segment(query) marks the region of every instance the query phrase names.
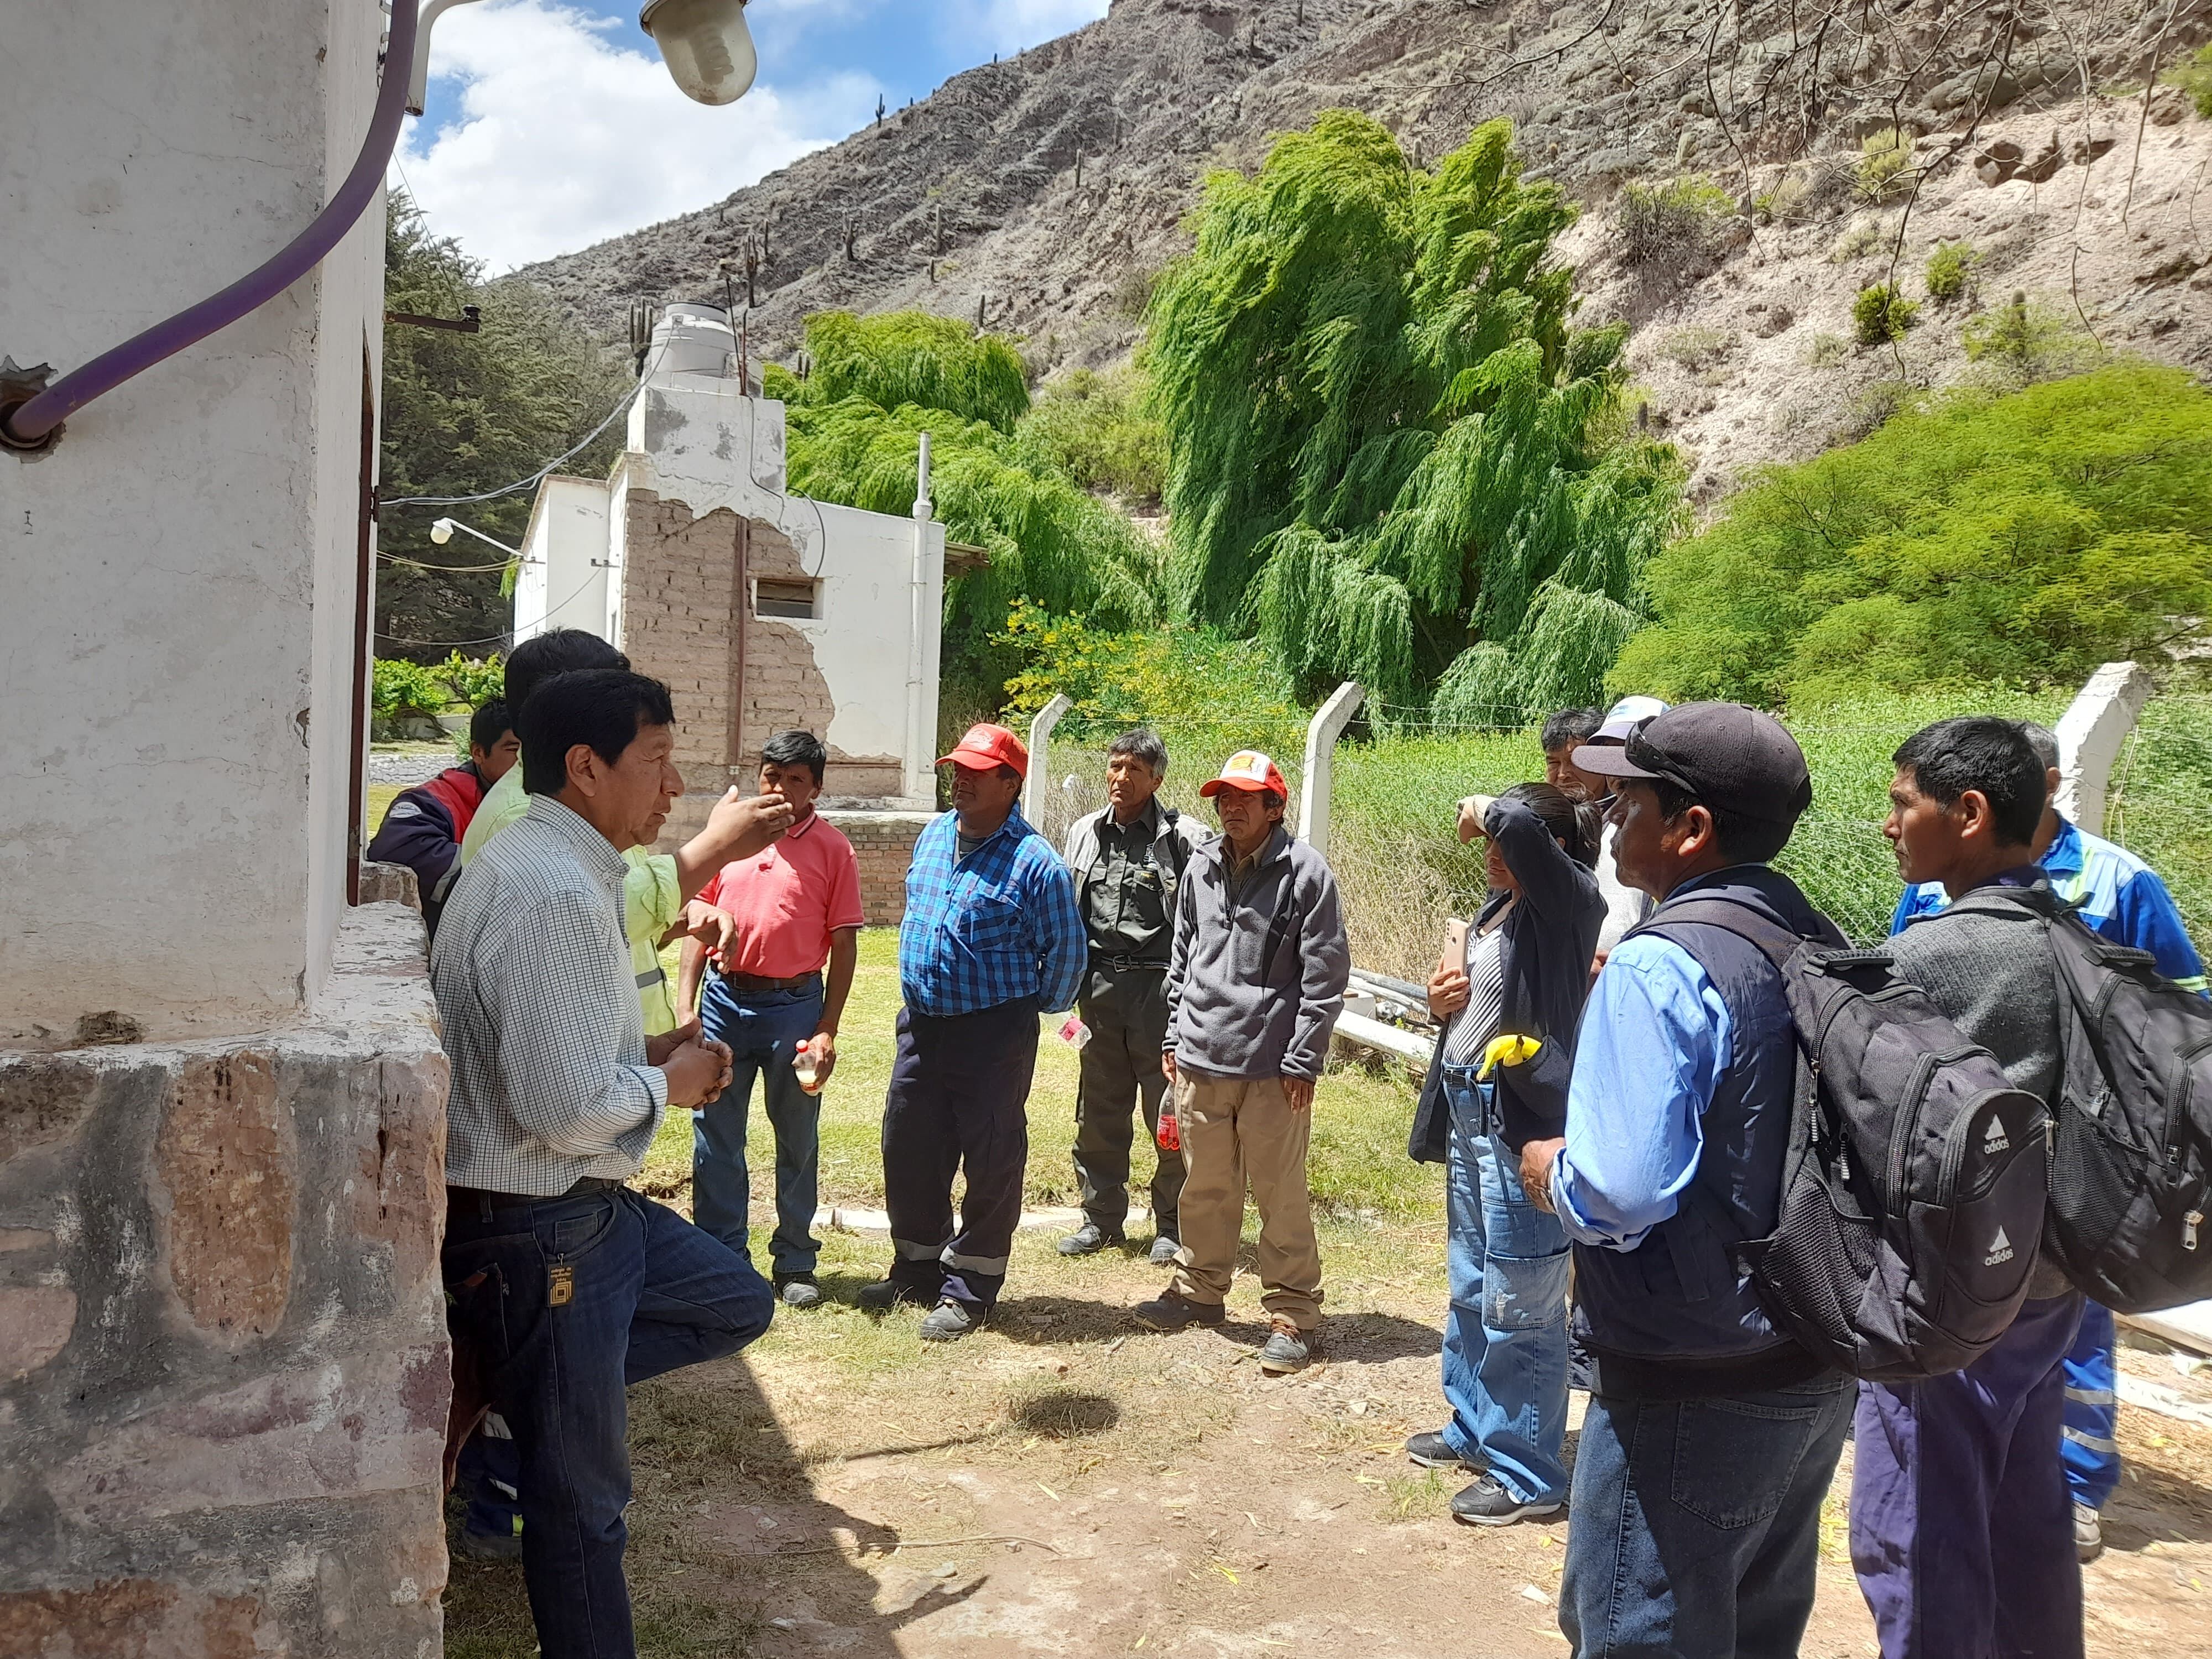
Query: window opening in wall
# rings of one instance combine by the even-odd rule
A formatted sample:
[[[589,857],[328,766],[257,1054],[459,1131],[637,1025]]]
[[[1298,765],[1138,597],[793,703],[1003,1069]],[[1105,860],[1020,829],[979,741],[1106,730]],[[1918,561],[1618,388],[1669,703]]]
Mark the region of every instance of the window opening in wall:
[[[764,617],[815,619],[818,617],[819,582],[811,580],[763,579],[756,581],[754,614]]]

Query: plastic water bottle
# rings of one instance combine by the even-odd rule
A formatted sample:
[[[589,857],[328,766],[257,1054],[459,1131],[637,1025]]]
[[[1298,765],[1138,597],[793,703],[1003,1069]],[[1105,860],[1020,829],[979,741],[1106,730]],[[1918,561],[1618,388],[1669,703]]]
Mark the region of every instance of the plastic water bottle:
[[[1057,1031],[1060,1039],[1072,1048],[1079,1051],[1091,1039],[1093,1033],[1078,1015],[1071,1014]]]
[[[800,1043],[795,1051],[793,1065],[797,1079],[803,1091],[811,1096],[818,1095],[823,1086],[819,1071],[819,1059],[813,1050],[811,1039]]]

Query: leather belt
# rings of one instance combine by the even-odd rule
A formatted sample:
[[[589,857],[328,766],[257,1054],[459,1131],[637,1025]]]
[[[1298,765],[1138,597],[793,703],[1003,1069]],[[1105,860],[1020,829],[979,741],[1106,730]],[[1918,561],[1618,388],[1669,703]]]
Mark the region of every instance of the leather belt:
[[[820,980],[819,970],[796,976],[779,978],[726,970],[718,970],[724,983],[733,990],[758,992],[797,989],[809,987]]]
[[[1167,960],[1151,960],[1125,955],[1111,956],[1093,951],[1090,958],[1091,965],[1116,972],[1148,971],[1165,972],[1170,965]]]
[[[564,1193],[557,1195],[518,1194],[448,1184],[447,1190],[449,1208],[464,1205],[474,1206],[482,1211],[533,1206],[601,1193],[623,1190],[626,1183],[611,1177],[581,1177]]]

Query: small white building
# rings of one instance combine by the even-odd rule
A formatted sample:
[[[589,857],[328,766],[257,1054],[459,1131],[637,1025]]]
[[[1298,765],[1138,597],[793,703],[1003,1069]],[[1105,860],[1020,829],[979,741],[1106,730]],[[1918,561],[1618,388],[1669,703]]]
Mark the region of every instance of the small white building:
[[[617,642],[639,670],[672,686],[678,720],[677,757],[688,787],[665,835],[680,841],[730,782],[751,776],[761,745],[776,731],[799,726],[821,736],[831,752],[824,793],[834,806],[927,811],[933,805],[945,533],[920,498],[913,519],[865,512],[787,493],[785,405],[758,395],[723,310],[678,304],[660,318],[646,358],[647,380],[629,412],[626,449],[605,482],[553,477],[540,485],[515,592],[514,635],[518,642],[554,625],[582,627]]]

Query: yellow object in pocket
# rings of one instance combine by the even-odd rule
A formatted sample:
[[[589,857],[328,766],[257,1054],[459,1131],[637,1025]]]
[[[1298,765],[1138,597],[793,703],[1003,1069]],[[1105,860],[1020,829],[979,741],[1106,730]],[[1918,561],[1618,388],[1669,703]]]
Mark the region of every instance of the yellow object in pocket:
[[[1516,1066],[1525,1062],[1537,1054],[1542,1046],[1540,1039],[1517,1034],[1504,1034],[1493,1038],[1484,1049],[1477,1072],[1477,1079],[1488,1079],[1497,1065]]]

